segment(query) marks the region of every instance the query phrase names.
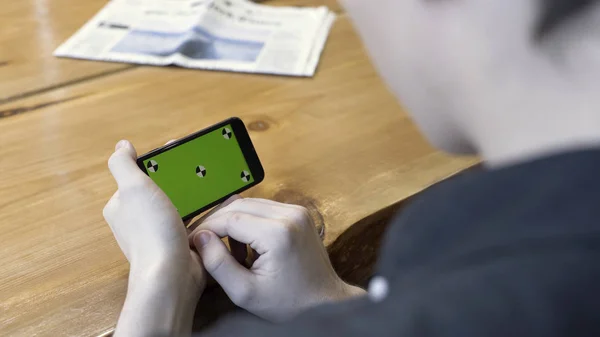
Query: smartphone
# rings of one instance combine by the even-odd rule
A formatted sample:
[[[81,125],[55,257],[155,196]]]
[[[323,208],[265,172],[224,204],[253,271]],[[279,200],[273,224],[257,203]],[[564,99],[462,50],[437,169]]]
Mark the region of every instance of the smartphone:
[[[137,160],[138,165],[165,193],[170,199],[184,221],[190,219],[208,209],[224,201],[231,196],[258,184],[264,179],[264,171],[245,126],[240,119],[234,117],[219,123],[140,156]]]

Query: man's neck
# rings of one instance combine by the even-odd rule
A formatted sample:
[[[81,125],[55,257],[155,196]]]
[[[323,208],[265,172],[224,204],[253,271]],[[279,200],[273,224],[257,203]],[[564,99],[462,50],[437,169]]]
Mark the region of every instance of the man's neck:
[[[482,156],[487,166],[494,168],[512,165],[559,153],[595,148],[600,148],[600,110],[596,117],[588,114],[573,114],[566,112],[561,116],[549,113],[548,118],[543,120],[525,117],[526,113],[507,119],[512,126],[507,128],[491,127],[486,135],[479,138],[477,142]]]
[[[582,70],[563,65],[562,72],[558,71],[554,63],[531,59],[529,72],[523,68],[532,78],[513,73],[501,76],[497,74],[496,88],[490,86],[469,88],[480,93],[468,96],[463,92],[466,108],[456,121],[490,168],[505,166],[563,152],[600,147],[600,97],[597,93],[600,80],[590,74],[600,73],[600,62],[593,67],[588,67],[589,74]]]

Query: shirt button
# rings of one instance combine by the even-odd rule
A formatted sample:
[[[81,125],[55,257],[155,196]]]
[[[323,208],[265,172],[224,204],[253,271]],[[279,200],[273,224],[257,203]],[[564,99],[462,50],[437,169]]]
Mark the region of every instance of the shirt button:
[[[384,277],[380,276],[376,276],[370,281],[368,289],[368,295],[370,299],[374,302],[379,302],[385,299],[389,292],[389,286],[388,282]]]

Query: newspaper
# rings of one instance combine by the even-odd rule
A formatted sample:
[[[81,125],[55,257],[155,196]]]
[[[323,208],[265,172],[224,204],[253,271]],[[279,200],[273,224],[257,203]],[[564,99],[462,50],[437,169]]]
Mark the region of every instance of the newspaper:
[[[296,76],[313,76],[335,16],[328,8],[275,7],[257,4],[247,0],[112,0],[94,17],[54,52],[55,56],[115,62],[122,62],[161,66],[174,65],[190,68]]]

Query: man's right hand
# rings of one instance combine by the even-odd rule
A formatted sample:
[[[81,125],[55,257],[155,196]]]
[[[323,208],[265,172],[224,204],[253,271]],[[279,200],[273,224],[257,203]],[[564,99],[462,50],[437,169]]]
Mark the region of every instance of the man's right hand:
[[[310,307],[324,302],[340,300],[365,293],[362,289],[344,283],[335,272],[310,216],[305,208],[262,199],[239,199],[215,212],[202,221],[189,237],[199,252],[206,269],[221,286],[235,304],[263,318],[273,321],[285,320]],[[220,239],[226,236],[249,245],[260,255],[249,270],[238,263]]]

